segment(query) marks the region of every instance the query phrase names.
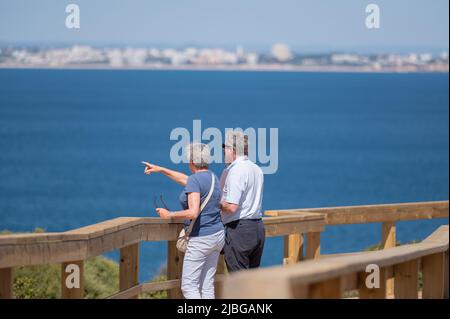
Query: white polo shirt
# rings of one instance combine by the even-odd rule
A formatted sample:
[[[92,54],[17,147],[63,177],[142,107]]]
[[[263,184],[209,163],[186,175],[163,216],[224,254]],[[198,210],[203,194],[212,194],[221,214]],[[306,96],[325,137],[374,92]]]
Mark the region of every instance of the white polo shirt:
[[[222,191],[222,200],[239,206],[238,210],[233,214],[229,213],[221,212],[222,222],[226,224],[232,221],[240,219],[255,219],[263,217],[261,209],[262,205],[264,174],[258,165],[249,160],[247,156],[240,156],[233,161],[223,172],[220,179],[220,184]]]

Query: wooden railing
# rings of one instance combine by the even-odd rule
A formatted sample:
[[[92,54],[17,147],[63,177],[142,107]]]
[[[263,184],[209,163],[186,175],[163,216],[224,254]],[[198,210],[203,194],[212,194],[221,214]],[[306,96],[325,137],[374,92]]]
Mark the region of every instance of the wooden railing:
[[[66,298],[83,298],[83,278],[84,260],[111,251],[120,250],[120,267],[118,292],[109,298],[135,298],[142,293],[167,290],[169,298],[181,298],[181,277],[183,256],[176,248],[176,239],[183,223],[155,218],[143,218],[123,217],[65,232],[55,233],[0,235],[0,298],[13,298],[13,285],[14,267],[30,265],[61,263],[61,297]],[[379,222],[383,223],[382,240],[384,249],[395,247],[396,230],[395,221],[440,218],[448,218],[449,209],[448,201],[435,202],[341,207],[317,208],[267,211],[264,220],[267,237],[284,236],[284,265],[296,264],[300,261],[315,259],[324,265],[336,258],[362,258],[363,254],[321,255],[320,250],[321,233],[327,225]],[[144,241],[167,241],[167,281],[139,283],[139,244]],[[65,283],[69,273],[65,271],[69,265],[76,265],[80,270],[81,278],[80,287],[68,289]],[[386,279],[386,295],[392,295],[394,291],[395,264],[387,265],[383,269],[383,275]],[[224,276],[225,266],[221,256],[216,277],[218,293],[221,297],[223,280],[229,276]],[[338,279],[348,285],[354,281],[353,275]],[[311,273],[311,278],[315,278],[315,274]],[[228,296],[228,292],[222,296]]]
[[[61,297],[66,298],[83,298],[83,277],[84,261],[90,257],[97,256],[110,251],[120,250],[120,264],[118,292],[109,298],[135,298],[141,293],[167,290],[169,298],[181,298],[180,281],[182,269],[183,256],[176,248],[176,239],[183,223],[157,218],[139,218],[127,217],[118,218],[93,225],[61,233],[22,234],[0,235],[0,298],[13,298],[13,285],[14,267],[30,265],[61,263]],[[139,283],[138,279],[139,269],[139,243],[143,241],[167,241],[167,280],[160,282]],[[324,216],[281,216],[276,218],[267,217],[263,219],[268,237],[285,236],[292,234],[323,231],[325,223]],[[65,281],[70,273],[65,271],[69,265],[76,265],[80,271],[81,281],[79,287],[68,288]],[[217,277],[218,289],[220,289],[221,276],[224,272],[224,263],[221,257]]]
[[[449,218],[449,201],[437,201],[435,202],[423,202],[392,204],[349,206],[332,207],[297,209],[281,210],[272,210],[264,212],[268,216],[293,216],[299,214],[303,216],[308,215],[314,216],[323,215],[325,218],[326,225],[361,224],[372,223],[377,222],[382,223],[381,244],[383,249],[391,248],[396,246],[396,221],[402,221],[441,218]],[[303,235],[291,235],[285,237],[285,259],[286,263],[296,263],[303,259]],[[306,259],[318,259],[320,256],[320,233],[307,235],[313,237],[308,241],[308,237],[306,244]],[[387,296],[393,295],[394,291],[394,279],[392,267],[386,267],[387,279],[386,288]],[[331,257],[334,255],[326,255],[325,257]]]
[[[421,298],[448,298],[448,269],[449,229],[447,224],[441,227],[421,243],[401,246],[372,252],[312,260],[292,265],[254,270],[244,271],[228,276],[224,282],[222,298],[342,298],[345,291],[358,289],[360,298],[386,298],[386,290],[387,268],[392,266],[395,280],[394,298],[419,298],[418,283],[419,264],[421,268],[423,286]],[[372,269],[377,269],[378,278],[378,285],[374,287],[366,282],[367,277],[376,275],[371,273]],[[367,266],[371,267],[368,273]]]

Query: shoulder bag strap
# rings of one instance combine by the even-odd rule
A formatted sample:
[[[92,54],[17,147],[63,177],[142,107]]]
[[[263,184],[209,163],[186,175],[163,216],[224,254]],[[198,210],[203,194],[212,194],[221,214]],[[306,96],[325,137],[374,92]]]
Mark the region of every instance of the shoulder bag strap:
[[[214,190],[215,182],[214,174],[211,171],[211,176],[212,180],[211,185],[209,192],[207,196],[201,205],[199,214],[200,216],[200,214],[206,206],[210,199]],[[193,219],[190,224],[186,232],[186,236],[189,236],[192,231],[196,219]]]

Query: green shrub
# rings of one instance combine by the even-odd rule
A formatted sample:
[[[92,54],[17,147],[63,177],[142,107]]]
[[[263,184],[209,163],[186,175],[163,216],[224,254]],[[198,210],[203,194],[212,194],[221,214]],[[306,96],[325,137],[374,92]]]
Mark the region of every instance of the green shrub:
[[[22,299],[52,299],[61,297],[61,265],[51,264],[53,265],[43,265],[16,267],[14,271],[13,289],[15,298]],[[89,259],[85,262],[84,277],[84,293],[86,298],[104,298],[115,293],[118,289],[119,268],[117,263],[102,256],[98,256]]]
[[[60,279],[61,277],[58,265],[38,265],[34,266],[15,267],[14,274],[13,289],[15,298],[22,299],[29,299],[44,298],[49,299],[60,298]]]

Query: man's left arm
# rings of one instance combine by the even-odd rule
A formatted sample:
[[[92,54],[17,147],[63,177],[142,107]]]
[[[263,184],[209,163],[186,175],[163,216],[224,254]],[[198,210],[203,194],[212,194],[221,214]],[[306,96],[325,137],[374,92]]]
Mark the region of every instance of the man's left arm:
[[[240,174],[235,171],[230,171],[228,175],[224,184],[223,195],[222,199],[220,204],[222,212],[232,214],[236,213],[240,207],[240,203],[244,188],[244,184],[245,182]]]
[[[238,209],[239,209],[239,205],[231,203],[224,201],[223,200],[220,204],[221,211],[225,213],[235,214]]]

